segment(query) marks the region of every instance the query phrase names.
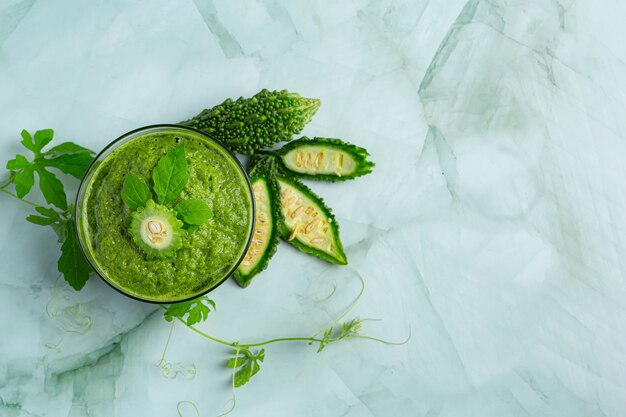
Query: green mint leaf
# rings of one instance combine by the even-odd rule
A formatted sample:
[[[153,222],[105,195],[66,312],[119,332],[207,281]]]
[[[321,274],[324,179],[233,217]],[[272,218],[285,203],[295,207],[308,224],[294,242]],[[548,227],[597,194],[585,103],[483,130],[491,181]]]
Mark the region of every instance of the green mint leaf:
[[[141,178],[133,173],[129,173],[124,182],[122,192],[122,199],[126,205],[131,209],[135,209],[145,206],[148,200],[152,199],[152,194],[149,188]]]
[[[93,160],[93,156],[87,152],[80,152],[76,153],[61,154],[55,157],[51,158],[40,159],[39,161],[42,165],[56,168],[65,173],[81,180]]]
[[[16,194],[20,198],[22,198],[28,194],[32,188],[34,184],[34,166],[30,165],[21,171],[15,174],[12,180],[15,185]]]
[[[201,227],[198,225],[186,224],[182,227],[182,231],[183,230],[190,234],[195,232]]]
[[[24,130],[22,130],[21,135],[22,139],[21,144],[26,148],[30,150],[34,153],[36,153],[36,148],[31,135],[28,131]]]
[[[53,174],[46,170],[42,167],[38,165],[37,170],[39,177],[39,181],[40,189],[47,203],[52,204],[64,210],[67,210],[67,199],[62,182]]]
[[[38,130],[40,131],[35,132],[34,141],[34,152],[38,153],[52,140],[55,132],[51,129]]]
[[[73,220],[69,220],[65,222],[65,238],[61,247],[62,254],[57,263],[58,270],[62,273],[66,281],[76,290],[82,289],[88,279],[92,269],[80,249]]]
[[[173,200],[177,198],[187,183],[188,179],[187,168],[187,163],[185,157],[184,145],[180,145],[175,147],[161,158],[154,169],[152,175],[154,183],[154,190],[158,198],[158,202],[163,205],[166,205]]]
[[[72,142],[64,142],[60,144],[53,147],[46,152],[46,155],[50,155],[53,156],[59,154],[87,153],[93,155],[95,154],[95,152]]]
[[[27,160],[27,158],[22,155],[17,154],[19,155],[16,155],[15,159],[8,161],[6,165],[6,168],[10,170],[19,170],[27,168],[31,165],[31,162]]]
[[[45,217],[34,215],[30,215],[26,217],[26,220],[34,224],[45,226],[51,225],[57,221],[58,220],[49,217]]]
[[[182,220],[186,223],[192,225],[202,225],[208,220],[213,217],[213,213],[206,202],[198,199],[188,199],[182,201],[176,205],[174,209]]]
[[[212,308],[213,310],[217,309],[215,303],[206,296],[204,296],[185,302],[173,304],[169,305],[167,309],[164,313],[164,317],[166,321],[170,322],[175,318],[179,318],[184,321],[188,325],[190,326],[202,321],[206,320]]]

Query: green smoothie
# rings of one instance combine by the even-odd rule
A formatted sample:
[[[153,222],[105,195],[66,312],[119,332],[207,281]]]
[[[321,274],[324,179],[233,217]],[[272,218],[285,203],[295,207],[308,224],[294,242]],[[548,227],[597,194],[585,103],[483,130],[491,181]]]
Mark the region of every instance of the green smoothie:
[[[193,131],[173,128],[168,130],[149,132],[121,145],[99,163],[85,187],[83,202],[80,206],[79,232],[85,252],[104,279],[125,293],[147,301],[178,301],[196,296],[218,285],[236,266],[246,249],[252,229],[253,203],[248,181],[234,157],[218,144]],[[129,173],[137,174],[146,184],[152,186],[152,171],[161,157],[178,144],[184,145],[189,179],[178,200],[194,198],[206,202],[215,215],[193,232],[183,234],[183,244],[170,259],[157,259],[149,260],[129,235],[128,224],[132,212],[124,203],[121,197],[124,180]]]

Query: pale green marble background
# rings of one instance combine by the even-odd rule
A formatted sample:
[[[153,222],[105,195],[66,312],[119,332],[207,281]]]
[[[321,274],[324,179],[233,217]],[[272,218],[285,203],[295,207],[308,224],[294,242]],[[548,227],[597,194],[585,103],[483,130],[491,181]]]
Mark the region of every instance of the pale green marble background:
[[[323,100],[323,107],[304,133],[340,137],[368,147],[378,165],[374,174],[347,184],[313,184],[336,212],[351,264],[363,272],[368,288],[355,314],[384,319],[367,325],[368,333],[389,339],[403,339],[410,326],[413,337],[406,346],[394,348],[358,341],[331,346],[319,355],[307,344],[271,346],[261,372],[239,392],[234,416],[626,416],[626,134],[626,55],[623,1],[519,0],[190,1],[3,0],[0,4],[0,164],[17,153],[19,130],[54,127],[59,138],[72,139],[97,149],[124,132],[142,125],[182,120],[228,97],[253,94],[262,87],[291,89]],[[51,320],[45,313],[55,287],[57,249],[52,232],[24,222],[25,207],[0,195],[0,331],[0,416],[94,417],[175,416],[179,400],[195,401],[203,417],[221,413],[230,395],[224,350],[178,326],[167,359],[198,366],[195,381],[165,379],[156,366],[169,328],[154,308],[125,298],[94,278],[79,295],[57,288],[57,315]],[[212,294],[219,309],[201,328],[224,338],[246,340],[312,332],[345,306],[358,288],[353,275],[338,267],[325,273],[340,283],[336,296],[328,303],[314,303],[315,280],[326,265],[283,244],[268,270],[245,292],[230,281]],[[61,310],[81,302],[83,319],[93,318],[89,334],[67,334],[56,350],[45,346],[62,338],[60,326],[78,325]]]

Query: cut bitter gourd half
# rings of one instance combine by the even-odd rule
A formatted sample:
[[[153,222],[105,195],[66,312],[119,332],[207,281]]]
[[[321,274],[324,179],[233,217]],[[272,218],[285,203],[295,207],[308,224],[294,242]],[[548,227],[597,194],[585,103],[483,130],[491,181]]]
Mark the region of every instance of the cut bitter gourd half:
[[[146,254],[147,259],[165,259],[173,257],[176,251],[182,247],[184,231],[181,230],[183,223],[178,219],[173,211],[164,206],[157,204],[150,198],[144,207],[140,208],[132,214],[129,230],[131,236],[136,245]]]
[[[280,191],[282,212],[284,220],[282,234],[287,241],[302,251],[316,256],[322,259],[338,265],[347,265],[347,259],[339,235],[339,227],[332,213],[320,197],[316,195],[307,187],[296,179],[279,176],[278,181]]]
[[[251,183],[255,201],[256,211],[253,235],[251,243],[243,259],[234,274],[234,278],[240,286],[245,287],[249,285],[253,277],[265,269],[275,252],[280,239],[280,227],[282,220],[280,209],[280,201],[278,195],[278,187],[275,174],[276,168],[273,158],[264,158],[258,161],[250,173]]]
[[[342,141],[338,139],[320,138],[311,139],[304,137],[289,143],[280,149],[271,153],[277,156],[281,167],[300,177],[328,181],[342,181],[352,179],[370,173],[375,165],[373,162],[366,160],[369,155],[366,149]]]

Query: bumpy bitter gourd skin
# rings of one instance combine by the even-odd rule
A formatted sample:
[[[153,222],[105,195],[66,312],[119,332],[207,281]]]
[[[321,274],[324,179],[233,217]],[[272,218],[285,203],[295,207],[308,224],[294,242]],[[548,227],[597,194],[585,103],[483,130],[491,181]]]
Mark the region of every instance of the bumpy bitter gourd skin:
[[[264,89],[251,98],[245,98],[241,97],[235,101],[228,99],[221,104],[209,109],[204,110],[194,118],[180,123],[203,131],[215,139],[219,140],[232,151],[248,155],[254,154],[257,150],[271,146],[278,142],[291,140],[294,134],[298,134],[311,119],[321,104],[318,99],[306,98],[286,90],[278,91],[269,91]]]
[[[281,169],[289,171],[293,175],[304,178],[334,182],[353,179],[370,173],[376,164],[367,160],[369,153],[365,149],[338,139],[322,138],[317,137],[312,139],[304,137],[289,143],[278,150],[269,152],[277,157],[277,162]]]
[[[281,195],[281,204],[284,221],[282,229],[282,237],[301,251],[314,255],[322,259],[338,265],[347,265],[347,259],[339,235],[339,227],[333,214],[320,197],[315,194],[297,179],[279,174],[278,179]]]
[[[257,160],[250,172],[250,178],[254,194],[256,209],[255,222],[253,236],[250,246],[247,251],[242,262],[234,273],[234,277],[237,283],[242,287],[248,286],[255,275],[266,269],[272,256],[276,251],[280,238],[280,232],[282,224],[282,217],[279,194],[279,187],[277,182],[275,160],[271,158],[262,158]]]
[[[184,231],[181,230],[183,222],[178,219],[173,211],[164,206],[157,204],[152,200],[148,200],[146,206],[138,209],[132,214],[129,228],[129,232],[136,245],[143,251],[148,259],[165,259],[173,257],[178,249],[182,248]]]

